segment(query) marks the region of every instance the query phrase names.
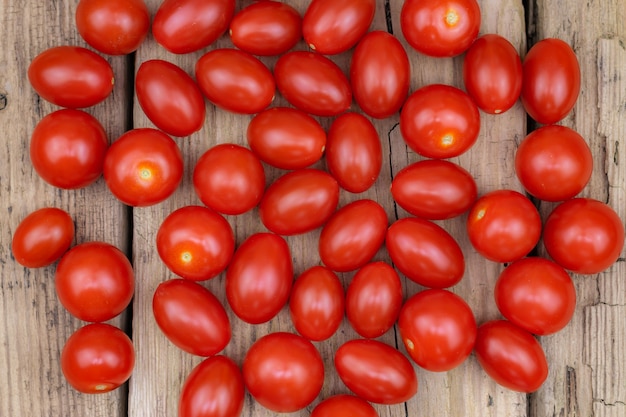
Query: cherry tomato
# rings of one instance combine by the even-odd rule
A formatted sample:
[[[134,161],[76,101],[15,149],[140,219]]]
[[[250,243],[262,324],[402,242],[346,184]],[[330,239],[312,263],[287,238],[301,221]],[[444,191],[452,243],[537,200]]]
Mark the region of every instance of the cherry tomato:
[[[135,351],[131,340],[123,331],[116,327],[105,323],[92,323],[84,326],[75,331],[67,340],[61,352],[61,368],[64,376],[71,386],[80,392],[90,394],[110,392],[125,383],[130,377],[134,368],[135,360]]]
[[[213,278],[225,270],[233,256],[235,246],[234,233],[228,221],[218,213],[206,207],[192,205],[179,208],[168,215],[158,229],[156,239],[157,250],[161,259],[170,270],[181,277],[196,281],[201,281]]]
[[[546,379],[548,374],[548,367],[546,357],[540,344],[530,333],[505,320],[494,320],[479,326],[474,351],[478,362],[486,373],[500,385],[514,391],[529,393],[537,391]]]
[[[351,325],[358,334],[365,338],[377,338],[389,330],[397,320],[403,301],[402,285],[397,272],[388,264],[384,262],[373,262],[362,267],[353,277],[346,292],[346,315]]]
[[[250,150],[240,145],[224,143],[215,146],[206,151],[197,161],[193,173],[193,183],[195,192],[203,204],[223,214],[234,215],[245,213],[257,206],[263,195],[265,187],[265,174],[264,169],[258,157]]]
[[[28,79],[35,92],[45,100],[59,106],[69,108],[84,108],[93,106],[103,101],[111,94],[114,84],[114,74],[111,66],[106,60],[96,53],[86,48],[75,46],[56,46],[42,52],[33,59],[28,68]]]
[[[548,38],[540,41],[532,46],[526,55],[523,62],[523,76],[521,96],[522,104],[529,115],[536,121],[543,124],[553,124],[563,119],[573,108],[580,92],[581,75],[578,60],[572,48],[565,42],[559,39]]]
[[[392,261],[398,270],[411,280],[423,286],[431,288],[446,288],[455,285],[462,279],[465,269],[464,255],[455,239],[442,227],[426,219],[408,217],[396,221],[388,228],[386,238],[386,246]]]
[[[62,305],[74,316],[81,320],[91,322],[103,322],[118,316],[129,305],[134,293],[135,285],[134,272],[131,264],[127,257],[116,247],[107,243],[95,241],[82,243],[73,247],[63,255],[57,266],[55,274],[55,287],[58,298]]]
[[[289,303],[290,316],[295,328],[301,336],[313,341],[322,341],[331,337],[338,329],[343,319],[345,310],[344,289],[336,274],[324,266],[315,266],[306,270],[296,279],[291,292]]]
[[[21,265],[30,268],[36,268],[48,266],[60,259],[63,254],[68,250],[74,238],[75,230],[73,219],[67,212],[59,208],[45,207],[32,212],[22,219],[13,233],[11,249],[14,258]]]
[[[435,84],[423,87],[412,93],[406,101],[400,113],[400,128],[403,138],[409,147],[422,156],[435,159],[456,157],[467,151],[477,140],[480,130],[480,116],[479,111],[473,101],[466,93],[459,89],[448,85]]]
[[[346,342],[337,349],[334,359],[335,368],[341,379],[348,388],[358,396],[369,402],[384,404],[395,404],[407,401],[416,394],[418,385],[417,377],[414,368],[406,357],[398,350],[382,342],[371,339],[357,339]]]
[[[108,147],[108,142],[105,130],[97,119],[84,111],[69,109],[61,109],[47,115],[38,123],[32,133],[30,145],[30,159],[35,170],[41,178],[49,184],[59,188],[68,189],[83,188],[95,182],[102,174],[105,155]]]
[[[287,303],[293,282],[293,265],[289,247],[284,239],[278,235],[260,232],[249,236],[237,249],[227,270],[225,287],[227,300],[234,313],[242,320],[248,323],[255,324],[267,322],[275,316]]]
[[[227,356],[217,355],[205,359],[193,368],[189,375],[185,379],[179,400],[178,417],[240,417],[243,408],[245,395],[245,388],[241,371],[235,362]]]
[[[183,163],[182,154],[178,146],[173,139],[161,131],[150,128],[137,128],[126,132],[111,145],[105,156],[103,173],[107,186],[114,196],[125,204],[140,207],[153,205],[163,201],[172,195],[182,181],[183,173]]]
[[[362,417],[379,417],[379,415],[374,407],[366,401],[356,396],[347,394],[337,394],[323,400],[317,404],[311,413],[310,417],[335,417],[339,416]]]
[[[324,380],[324,366],[321,356],[313,344],[305,338],[294,334],[283,332],[277,332],[266,335],[255,341],[248,351],[244,358],[242,369],[245,386],[254,399],[263,406],[272,411],[279,413],[294,412],[302,409],[311,403],[320,393]]]
[[[575,131],[565,126],[551,125],[538,128],[527,135],[517,148],[515,158],[515,173],[526,191],[535,197],[545,201],[562,201],[573,197],[582,191],[587,184],[591,176],[593,167],[593,157],[590,149],[583,137]]]
[[[618,215],[609,205],[593,199],[585,198],[575,198],[563,202],[552,211],[546,220],[544,227],[543,242],[548,253],[554,261],[566,269],[579,274],[594,274],[604,271],[616,262],[624,246],[624,224]]]
[[[319,254],[323,263],[332,270],[340,272],[346,272],[355,270],[363,266],[372,259],[384,242],[385,232],[388,225],[388,218],[382,206],[373,200],[363,199],[351,202],[337,210],[324,226],[321,232],[319,240]]]
[[[77,30],[83,39],[92,47],[102,53],[113,55],[126,55],[138,49],[148,34],[150,26],[150,14],[144,0],[80,0],[77,5],[75,17]]]

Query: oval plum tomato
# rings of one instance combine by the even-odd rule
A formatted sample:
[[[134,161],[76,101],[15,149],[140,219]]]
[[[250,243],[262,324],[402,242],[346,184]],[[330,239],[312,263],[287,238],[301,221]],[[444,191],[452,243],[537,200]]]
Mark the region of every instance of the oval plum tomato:
[[[386,246],[390,256],[397,269],[408,278],[421,285],[430,288],[446,288],[457,284],[463,277],[465,270],[465,262],[463,253],[460,247],[453,237],[442,227],[426,219],[408,217],[396,221],[388,228],[386,238]]]
[[[135,362],[135,351],[131,340],[123,331],[116,327],[105,323],[92,323],[84,326],[75,331],[67,340],[61,352],[61,368],[64,376],[71,386],[80,392],[90,394],[110,392],[128,381],[133,371]]]
[[[329,174],[324,171],[313,169],[303,169],[289,172],[281,176],[268,187],[259,205],[259,214],[262,222],[272,232],[282,235],[294,235],[308,232],[322,226],[336,210],[339,199],[339,186],[336,180]]]
[[[496,304],[503,316],[514,324],[536,335],[547,335],[555,333],[564,328],[572,318],[576,304],[576,292],[572,279],[562,267],[547,259],[536,257],[530,257],[521,259],[512,263],[503,270],[499,276],[495,286],[494,293]]]
[[[312,50],[325,55],[332,55],[344,52],[353,47],[367,32],[375,16],[376,4],[375,0],[312,0],[308,6],[303,17],[302,28],[304,40]]]
[[[480,116],[479,111],[473,101],[466,93],[459,89],[448,85],[436,84],[423,87],[412,93],[405,102],[400,114],[400,128],[403,139],[410,148],[424,157],[438,159],[444,159],[459,156],[473,146],[477,139],[480,131]]]
[[[28,70],[28,78],[31,85],[37,93],[45,100],[59,106],[69,108],[84,108],[93,106],[103,101],[111,94],[114,84],[114,74],[111,66],[103,57],[88,49],[77,46],[56,46],[42,52],[31,61]]]
[[[325,265],[334,271],[341,272],[353,271],[363,266],[372,259],[384,242],[386,229],[388,225],[388,219],[385,211],[381,205],[372,200],[364,199],[354,201],[342,207],[334,213],[322,229],[319,240],[319,254],[322,261]]]
[[[552,211],[546,220],[544,227],[543,242],[548,253],[553,260],[566,269],[579,274],[594,274],[604,271],[617,261],[624,246],[624,224],[616,212],[609,205],[597,200],[586,198],[575,198],[563,202]]]
[[[560,39],[548,38],[540,41],[532,46],[526,55],[523,62],[523,76],[521,97],[522,104],[529,115],[536,121],[542,124],[553,124],[563,119],[573,108],[580,92],[581,76],[578,60],[570,45]]]
[[[328,131],[325,155],[326,163],[329,171],[343,189],[353,193],[360,193],[369,189],[378,178],[382,165],[382,147],[378,133],[371,121],[361,114],[353,112],[348,112],[337,117],[332,123]]]
[[[305,168],[320,160],[324,152],[327,139],[326,132],[319,122],[303,111],[287,107],[274,107],[263,111],[254,116],[247,127],[247,140],[251,149],[260,159],[268,164],[278,168],[289,170]]]
[[[372,262],[359,269],[350,282],[346,294],[346,313],[348,321],[356,332],[364,338],[377,338],[389,330],[397,320],[403,301],[402,285],[397,272],[388,264],[384,262]]]
[[[247,323],[256,324],[267,322],[275,316],[287,303],[293,283],[293,266],[289,246],[281,236],[270,233],[257,233],[250,236],[238,247],[230,264],[227,269],[225,287],[227,300],[232,310],[239,318]]]
[[[371,339],[357,339],[346,342],[337,349],[334,359],[335,368],[341,379],[348,388],[358,396],[369,402],[383,404],[395,404],[407,401],[416,394],[418,385],[417,377],[414,368],[406,357],[398,350],[382,342]]]
[[[99,121],[91,115],[81,110],[61,109],[46,115],[36,126],[31,135],[30,148],[30,159],[35,170],[41,178],[49,184],[62,189],[74,189],[86,187],[96,181],[102,174],[105,155],[108,147],[108,141],[106,133]]]
[[[575,131],[567,127],[558,125],[541,126],[527,135],[517,148],[515,156],[515,172],[522,185],[528,193],[539,199],[546,201],[563,201],[573,197],[582,191],[591,178],[593,167],[593,157],[590,149],[583,137]]]
[[[311,413],[309,417],[335,417],[339,416],[362,417],[379,417],[379,415],[374,407],[362,398],[353,395],[345,394],[337,394],[323,400],[317,404]]]
[[[117,316],[128,306],[133,296],[135,287],[134,272],[131,264],[127,257],[116,247],[107,243],[94,241],[76,245],[63,255],[57,266],[55,274],[55,287],[58,298],[62,305],[74,316],[81,320],[91,322],[104,322]]]
[[[434,57],[450,57],[459,55],[468,49],[479,33],[481,22],[481,13],[477,0],[433,0],[429,1],[413,0],[405,0],[400,13],[401,30],[408,43],[419,52]]]
[[[144,0],[80,0],[77,5],[75,17],[77,30],[83,39],[92,47],[102,53],[113,55],[126,55],[137,50],[148,34],[150,26],[150,14]]]
[[[373,31],[366,34],[359,42],[354,50],[350,64],[350,80],[354,98],[361,110],[370,116],[379,119],[386,118],[398,112],[408,96],[410,77],[410,65],[406,51],[398,39],[386,31]]]
[[[153,315],[159,327],[166,337],[175,345],[184,351],[195,355],[207,357],[217,354],[224,349],[231,339],[231,331],[230,322],[224,307],[215,295],[197,282],[183,279],[170,279],[159,284],[154,292],[152,302]]]
[[[477,186],[474,179],[470,173],[460,166],[446,160],[421,160],[407,166],[397,173],[391,183],[391,193],[395,201],[404,209],[414,216],[432,220],[442,220],[458,216],[468,210],[477,198]]]
[[[344,289],[336,274],[324,266],[314,266],[303,272],[296,280],[291,291],[289,303],[290,316],[295,328],[301,336],[313,341],[322,341],[331,337],[338,329],[343,319],[345,310]]]
[[[517,191],[511,190],[494,190],[480,197],[471,208],[467,220],[467,230],[470,242],[476,251],[489,260],[502,263],[511,262],[522,258],[528,254],[538,242],[541,235],[542,222],[537,209],[529,199]]]
[[[459,296],[449,291],[441,289],[427,289],[410,297],[403,306],[399,316],[398,324],[401,337],[409,355],[420,367],[433,372],[444,372],[455,368],[465,361],[471,353],[476,339],[477,331],[477,325],[472,311],[468,304]]]
[[[352,93],[349,80],[336,63],[325,56],[315,52],[299,51],[291,51],[281,56],[276,63],[274,69],[274,75],[278,89],[285,99],[295,107],[308,113],[319,116],[335,116],[345,111],[350,107],[352,100]]]
[[[476,358],[483,369],[495,382],[504,387],[514,391],[529,393],[537,391],[546,379],[548,374],[548,366],[544,351],[538,341],[528,332],[505,320],[494,320],[479,326],[474,349]]]
[[[203,94],[213,103],[217,106],[234,113],[249,114],[257,113],[268,107],[274,99],[276,86],[272,73],[259,59],[241,50],[226,48],[212,50],[203,55],[197,62],[195,68],[196,79]]]
[[[485,34],[477,39],[469,48],[463,60],[463,79],[467,93],[472,97],[479,108],[490,114],[500,114],[510,109],[520,97],[522,85],[522,64],[520,56],[514,46],[505,38],[496,34]]]
[[[185,380],[181,392],[178,409],[178,417],[240,417],[243,408],[245,395],[245,387],[241,371],[238,366],[231,358],[221,355],[217,355],[205,359],[193,368]]]
[[[302,18],[298,11],[290,5],[277,1],[264,1],[248,5],[235,14],[230,24],[229,33],[234,46],[253,55],[268,56],[280,55],[291,49],[302,37]]]
[[[63,254],[68,250],[74,238],[75,230],[73,219],[67,212],[59,208],[45,207],[32,212],[22,219],[13,233],[11,249],[14,258],[21,265],[30,268],[37,268],[50,265],[60,259]]]
[[[156,41],[168,51],[177,54],[186,54],[200,50],[214,43],[228,28],[235,11],[235,0],[164,0],[160,5],[154,17],[152,24],[152,32]]]
[[[104,178],[109,189],[115,197],[127,205],[139,207],[154,205],[165,200],[172,195],[181,182],[183,175],[183,163],[182,154],[178,146],[173,139],[166,134],[158,130],[150,128],[136,128],[121,135],[110,147],[105,155],[104,168]]]
[[[244,358],[242,369],[245,386],[257,402],[268,409],[277,413],[294,412],[302,409],[311,403],[320,393],[324,380],[324,367],[322,359],[315,346],[308,340],[298,335],[284,332],[279,332],[266,335],[255,341],[248,351]]]
[[[181,277],[195,281],[201,281],[213,278],[225,270],[233,256],[235,246],[234,233],[228,221],[220,214],[208,208],[200,206],[186,206],[175,210],[166,217],[158,229],[156,237],[157,250],[161,259],[170,270]]]
[[[263,195],[265,187],[265,174],[263,166],[258,157],[250,150],[240,145],[223,143],[215,146],[206,151],[197,161],[193,173],[193,183],[195,192],[203,204],[223,214],[234,215],[245,213],[257,206]]]

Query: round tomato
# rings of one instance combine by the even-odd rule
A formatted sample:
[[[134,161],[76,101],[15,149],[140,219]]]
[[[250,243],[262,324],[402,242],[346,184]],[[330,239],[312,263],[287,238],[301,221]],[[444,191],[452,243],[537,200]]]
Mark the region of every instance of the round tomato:
[[[374,407],[362,398],[353,395],[345,394],[337,394],[325,399],[316,405],[309,417],[335,417],[339,416],[362,417],[379,417],[379,415]]]

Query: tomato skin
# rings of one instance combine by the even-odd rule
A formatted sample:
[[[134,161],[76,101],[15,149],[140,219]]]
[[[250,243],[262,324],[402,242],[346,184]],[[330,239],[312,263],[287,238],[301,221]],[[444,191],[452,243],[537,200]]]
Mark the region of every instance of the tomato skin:
[[[359,397],[347,394],[337,394],[323,400],[317,404],[311,413],[310,417],[335,417],[339,416],[362,417],[379,417],[379,415],[374,407],[366,401]]]
[[[44,207],[30,213],[22,219],[13,233],[11,249],[14,258],[21,265],[30,268],[38,268],[48,266],[60,259],[63,254],[68,250],[74,238],[75,230],[73,219],[67,212],[61,209],[52,207]]]
[[[302,336],[284,332],[277,332],[268,334],[255,341],[244,358],[242,369],[245,385],[248,391],[256,401],[266,408],[277,413],[294,412],[302,409],[311,403],[321,391],[324,379],[324,366],[321,356],[313,344]]]

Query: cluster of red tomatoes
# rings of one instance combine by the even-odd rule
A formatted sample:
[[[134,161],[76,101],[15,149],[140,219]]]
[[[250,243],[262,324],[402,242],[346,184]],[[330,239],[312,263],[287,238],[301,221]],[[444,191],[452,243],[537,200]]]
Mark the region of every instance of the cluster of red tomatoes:
[[[428,85],[409,94],[410,67],[406,49],[394,35],[369,29],[375,14],[375,0],[312,0],[304,14],[279,1],[257,1],[236,12],[234,0],[164,0],[152,20],[142,0],[80,0],[76,15],[77,28],[87,43],[100,53],[115,55],[133,53],[151,30],[156,41],[171,53],[184,54],[207,48],[227,31],[235,48],[214,48],[196,60],[195,79],[173,63],[156,59],[143,62],[136,71],[135,86],[138,103],[156,128],[136,128],[109,144],[100,122],[81,109],[102,102],[112,91],[113,73],[106,59],[85,47],[61,46],[44,51],[31,62],[28,79],[39,96],[63,108],[43,118],[31,136],[31,163],[44,180],[65,190],[87,186],[102,175],[113,195],[129,206],[149,206],[167,199],[179,186],[184,170],[181,152],[171,136],[189,136],[205,124],[205,98],[227,112],[253,115],[246,132],[248,145],[217,144],[199,157],[193,171],[193,187],[203,206],[185,206],[170,213],[159,227],[155,245],[163,263],[179,277],[160,283],[153,296],[153,314],[164,335],[184,351],[207,358],[188,375],[180,397],[180,416],[238,416],[242,411],[245,389],[262,405],[275,412],[292,412],[306,407],[319,395],[324,379],[323,359],[311,341],[326,341],[336,332],[345,316],[362,339],[347,341],[335,352],[334,363],[339,377],[355,395],[338,395],[321,401],[311,414],[317,417],[345,414],[349,409],[362,416],[377,415],[370,403],[403,403],[417,392],[417,376],[409,358],[423,369],[446,372],[462,363],[473,351],[485,371],[504,387],[528,393],[538,389],[547,376],[547,361],[536,337],[561,330],[572,317],[577,296],[568,271],[588,275],[606,270],[618,257],[624,245],[624,227],[618,215],[605,203],[576,197],[591,178],[592,154],[581,135],[557,124],[574,106],[581,85],[577,58],[568,44],[548,38],[533,46],[523,60],[504,37],[490,33],[479,37],[480,11],[476,0],[404,0],[400,17],[402,33],[412,49],[435,58],[463,55],[464,90],[446,85]],[[75,233],[71,217],[60,209],[46,208],[27,216],[15,232],[12,249],[17,262],[34,268],[58,261],[55,280],[59,300],[74,316],[91,323],[72,335],[62,353],[62,368],[69,382],[81,392],[104,392],[128,380],[134,363],[132,343],[121,331],[103,323],[127,308],[134,290],[132,266],[119,250],[102,242],[83,243],[69,249]],[[542,125],[521,142],[515,157],[516,176],[531,197],[559,203],[544,223],[530,198],[514,190],[495,190],[479,197],[472,174],[447,159],[463,154],[476,142],[480,129],[479,109],[492,115],[507,112],[520,98],[528,114]],[[508,264],[497,281],[494,298],[504,318],[478,325],[468,304],[448,289],[463,279],[465,258],[455,238],[433,221],[465,215],[472,248],[491,261]],[[381,142],[370,118],[381,119],[400,113],[400,131],[407,145],[424,158],[402,169],[391,182],[393,200],[413,216],[390,222],[380,203],[364,198],[338,208],[340,189],[357,194],[370,188],[377,180],[383,160]],[[241,367],[220,353],[231,340],[231,325],[226,310],[215,295],[199,283],[225,273],[226,300],[237,317],[250,324],[269,322],[287,304],[296,333],[278,332],[260,337],[249,349]],[[294,281],[291,251],[283,236],[302,234],[320,228],[319,265],[306,270]],[[237,247],[232,227],[223,215],[238,215],[255,209],[268,232],[250,235]],[[396,324],[409,357],[377,339]],[[399,272],[427,289],[404,300]],[[287,171],[267,188],[263,163]],[[351,50],[349,78],[334,61],[333,55]],[[529,256],[541,238],[551,259]],[[394,266],[372,260],[383,244]],[[357,271],[345,291],[336,274]],[[291,107],[270,107],[277,89]],[[279,56],[271,72],[258,56]],[[328,171],[309,168],[324,156]],[[333,117],[327,132],[315,117]],[[90,361],[84,361],[85,349],[96,346]],[[302,38],[311,50],[293,50]],[[354,100],[363,113],[349,111]]]

